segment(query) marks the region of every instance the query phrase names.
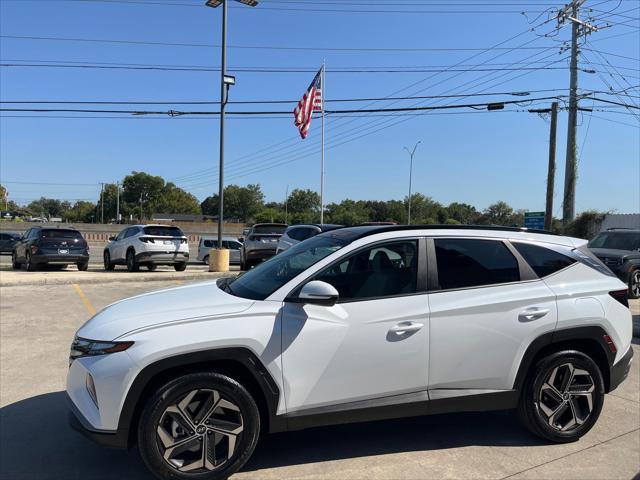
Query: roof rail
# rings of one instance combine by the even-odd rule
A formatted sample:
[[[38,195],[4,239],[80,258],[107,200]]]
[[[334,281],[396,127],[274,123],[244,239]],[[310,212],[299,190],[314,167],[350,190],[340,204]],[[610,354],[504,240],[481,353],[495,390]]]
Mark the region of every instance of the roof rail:
[[[367,236],[372,234],[392,231],[415,230],[434,230],[438,229],[457,230],[481,230],[494,231],[521,232],[559,236],[559,234],[545,230],[539,229],[530,229],[523,227],[514,227],[491,225],[437,225],[431,224],[429,225],[396,225],[355,227],[346,227],[350,229],[355,228],[362,229],[361,237]]]

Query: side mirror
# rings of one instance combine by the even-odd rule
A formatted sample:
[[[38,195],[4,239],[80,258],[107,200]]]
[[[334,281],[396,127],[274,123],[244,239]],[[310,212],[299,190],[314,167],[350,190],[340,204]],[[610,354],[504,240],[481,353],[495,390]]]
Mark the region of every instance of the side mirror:
[[[117,236],[109,236],[108,240],[111,241],[115,241],[116,237]]]
[[[339,297],[338,291],[331,285],[325,282],[315,280],[309,282],[303,286],[298,296],[298,302],[325,306],[334,306]]]
[[[240,243],[243,243],[245,239],[243,238],[245,237],[239,237],[238,240]]]

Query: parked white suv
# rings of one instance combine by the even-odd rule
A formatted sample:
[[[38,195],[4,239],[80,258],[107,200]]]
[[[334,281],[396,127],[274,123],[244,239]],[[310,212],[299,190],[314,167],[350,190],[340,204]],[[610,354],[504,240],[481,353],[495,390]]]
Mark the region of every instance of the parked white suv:
[[[155,270],[158,265],[173,265],[176,271],[182,271],[186,269],[189,258],[189,252],[188,239],[178,227],[163,225],[133,225],[124,229],[116,236],[110,238],[110,242],[105,248],[103,254],[104,270],[113,270],[116,265],[125,265],[130,272],[138,271],[141,265],[146,266],[151,271]]]
[[[67,387],[74,427],[104,445],[127,447],[137,442],[144,462],[160,479],[223,479],[240,469],[253,453],[260,431],[275,432],[332,424],[448,412],[516,409],[527,429],[550,442],[574,442],[592,428],[602,410],[604,394],[613,390],[627,377],[632,357],[632,321],[626,298],[627,287],[585,248],[584,240],[507,228],[346,227],[321,234],[297,245],[240,276],[134,296],[105,308],[80,328],[71,348]]]

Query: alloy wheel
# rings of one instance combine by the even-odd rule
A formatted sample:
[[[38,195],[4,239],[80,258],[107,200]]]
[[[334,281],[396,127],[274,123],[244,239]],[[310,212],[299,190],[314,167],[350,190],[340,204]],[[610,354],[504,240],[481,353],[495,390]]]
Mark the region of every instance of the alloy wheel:
[[[592,413],[594,406],[595,383],[590,373],[583,369],[578,368],[572,363],[565,363],[553,368],[547,375],[539,391],[537,402],[537,410],[545,422],[554,429],[561,432],[569,432],[579,427],[585,423]]]
[[[205,389],[190,390],[180,401],[167,407],[161,416],[156,429],[157,444],[164,459],[171,467],[181,472],[199,473],[216,470],[228,463],[233,456],[244,429],[242,413],[236,404],[222,397],[217,390]]]
[[[635,298],[636,298],[640,297],[640,270],[637,270],[632,273],[631,286],[631,292]]]

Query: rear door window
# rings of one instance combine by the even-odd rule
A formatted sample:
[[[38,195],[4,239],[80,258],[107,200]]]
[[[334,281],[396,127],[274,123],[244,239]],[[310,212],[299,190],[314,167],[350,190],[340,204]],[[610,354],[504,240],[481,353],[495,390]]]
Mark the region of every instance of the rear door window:
[[[447,238],[445,239],[434,239],[435,245],[439,286],[443,289],[451,289],[468,288],[520,281],[518,262],[502,241],[479,239],[465,239]]]
[[[553,250],[538,245],[525,243],[513,242],[511,243],[540,278],[545,277],[569,266],[576,262],[576,260]]]

